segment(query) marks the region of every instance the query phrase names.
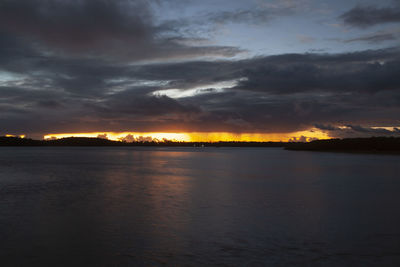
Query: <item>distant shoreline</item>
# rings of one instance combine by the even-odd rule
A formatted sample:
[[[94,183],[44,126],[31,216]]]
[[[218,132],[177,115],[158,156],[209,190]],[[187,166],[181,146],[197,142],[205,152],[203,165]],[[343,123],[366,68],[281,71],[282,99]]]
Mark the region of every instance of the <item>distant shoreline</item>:
[[[371,137],[369,138],[353,138],[337,139],[317,140],[307,143],[287,143],[284,148],[287,150],[300,151],[307,151],[330,152],[362,153],[375,154],[400,154],[400,137]]]
[[[176,141],[154,142],[131,142],[131,143],[98,138],[80,137],[71,137],[52,140],[37,140],[25,138],[13,137],[0,137],[0,147],[4,146],[27,147],[96,147],[186,147],[280,147],[286,150],[299,151],[337,152],[379,154],[400,154],[400,137],[381,137],[359,138],[334,139],[318,140],[310,142],[254,142],[230,141],[208,142],[182,142]]]
[[[52,140],[37,140],[25,138],[13,137],[0,137],[0,146],[66,146],[77,146],[88,147],[93,146],[116,147],[134,147],[138,146],[143,147],[211,147],[285,147],[286,142],[254,142],[230,141],[208,142],[190,142],[170,141],[156,142],[152,141],[140,142],[136,141],[132,142],[115,141],[101,138],[81,137],[70,137]]]

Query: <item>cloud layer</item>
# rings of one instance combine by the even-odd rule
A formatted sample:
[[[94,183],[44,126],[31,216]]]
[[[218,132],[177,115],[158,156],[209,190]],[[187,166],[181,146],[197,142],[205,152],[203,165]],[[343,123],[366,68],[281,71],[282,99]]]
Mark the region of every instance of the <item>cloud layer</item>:
[[[400,126],[400,52],[399,47],[344,53],[324,54],[310,53],[298,54],[290,53],[277,55],[240,58],[241,48],[232,46],[202,45],[195,40],[171,30],[170,26],[154,23],[152,5],[157,3],[146,1],[88,1],[48,1],[30,0],[16,1],[0,0],[0,133],[28,134],[33,136],[61,132],[98,132],[111,131],[162,132],[175,131],[212,132],[285,133],[309,129],[318,125],[329,125],[330,129],[318,127],[334,136],[351,135],[355,132],[374,126]],[[342,16],[345,22],[360,26],[372,25],[372,21],[364,18],[356,20],[352,14],[361,8],[357,7]],[[248,16],[254,19],[262,18],[251,14],[219,16],[220,20],[244,19]],[[174,96],[168,94],[171,90],[182,93]],[[347,132],[337,126],[348,125]],[[372,130],[367,134],[379,134]],[[375,23],[382,22],[379,16]]]
[[[393,23],[400,23],[400,5],[397,1],[393,7],[388,7],[366,6],[357,6],[348,11],[341,15],[341,19],[347,24],[357,27],[368,27],[373,26],[378,24]]]

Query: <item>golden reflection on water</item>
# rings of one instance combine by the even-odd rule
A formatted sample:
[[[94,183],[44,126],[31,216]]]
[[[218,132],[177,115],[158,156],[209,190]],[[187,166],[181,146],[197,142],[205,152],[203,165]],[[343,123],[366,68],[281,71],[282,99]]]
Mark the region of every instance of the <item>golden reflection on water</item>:
[[[163,247],[167,251],[175,255],[179,255],[184,248],[180,247],[182,237],[179,233],[188,231],[187,226],[190,225],[190,211],[191,207],[190,194],[192,184],[188,175],[188,171],[179,165],[192,156],[191,152],[171,151],[144,151],[126,150],[120,156],[128,160],[123,162],[123,165],[110,168],[104,172],[105,182],[104,194],[118,205],[118,203],[136,202],[140,202],[140,209],[131,212],[149,222],[142,230],[149,237],[146,241],[148,246],[158,248]],[[157,251],[148,251],[150,257],[163,257],[157,254]]]
[[[345,259],[352,255],[352,260],[370,265],[376,263],[376,257],[366,257],[362,255],[383,255],[398,248],[398,227],[400,219],[397,215],[400,183],[398,178],[399,166],[397,156],[363,155],[287,151],[276,148],[140,148],[134,147],[56,148],[3,148],[5,153],[0,153],[3,195],[2,220],[11,227],[4,227],[0,247],[9,265],[27,266],[40,264],[44,266],[75,265],[82,262],[95,266],[145,266],[170,265],[175,266],[244,265],[276,265],[277,259],[285,265],[299,265],[326,257],[325,265],[334,265],[344,260],[339,254],[346,253]],[[386,262],[391,263],[393,258],[389,257]]]

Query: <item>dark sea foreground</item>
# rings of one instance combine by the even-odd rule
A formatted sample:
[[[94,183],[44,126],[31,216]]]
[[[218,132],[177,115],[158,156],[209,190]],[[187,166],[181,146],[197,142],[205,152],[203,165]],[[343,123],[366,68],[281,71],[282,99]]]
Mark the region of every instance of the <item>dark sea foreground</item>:
[[[2,147],[0,151],[0,266],[203,266],[207,265],[236,266],[400,266],[400,156],[289,151],[278,148],[146,148],[124,147]]]

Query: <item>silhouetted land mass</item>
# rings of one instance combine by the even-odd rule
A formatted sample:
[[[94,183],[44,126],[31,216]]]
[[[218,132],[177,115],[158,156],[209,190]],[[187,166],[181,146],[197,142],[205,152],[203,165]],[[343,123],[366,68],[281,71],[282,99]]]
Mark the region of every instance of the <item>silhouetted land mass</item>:
[[[318,140],[307,143],[287,143],[284,149],[291,150],[323,151],[344,152],[369,153],[400,153],[400,137],[372,137],[370,138],[358,138],[336,139]]]
[[[288,150],[326,151],[339,152],[375,153],[400,153],[400,138],[390,137],[353,138],[343,139],[336,139],[318,140],[307,143],[295,142],[239,142],[231,141],[209,142],[180,142],[176,141],[154,142],[134,142],[130,143],[99,138],[75,137],[71,137],[52,140],[35,140],[27,138],[11,137],[0,137],[0,146],[146,146],[169,147],[283,147]]]
[[[284,147],[286,143],[284,142],[236,142],[232,141],[230,142],[226,141],[216,142],[180,142],[176,141],[154,142],[133,142],[131,143],[98,138],[76,137],[71,137],[52,140],[35,140],[26,138],[12,137],[0,137],[0,146],[147,146],[170,147],[234,147]]]

